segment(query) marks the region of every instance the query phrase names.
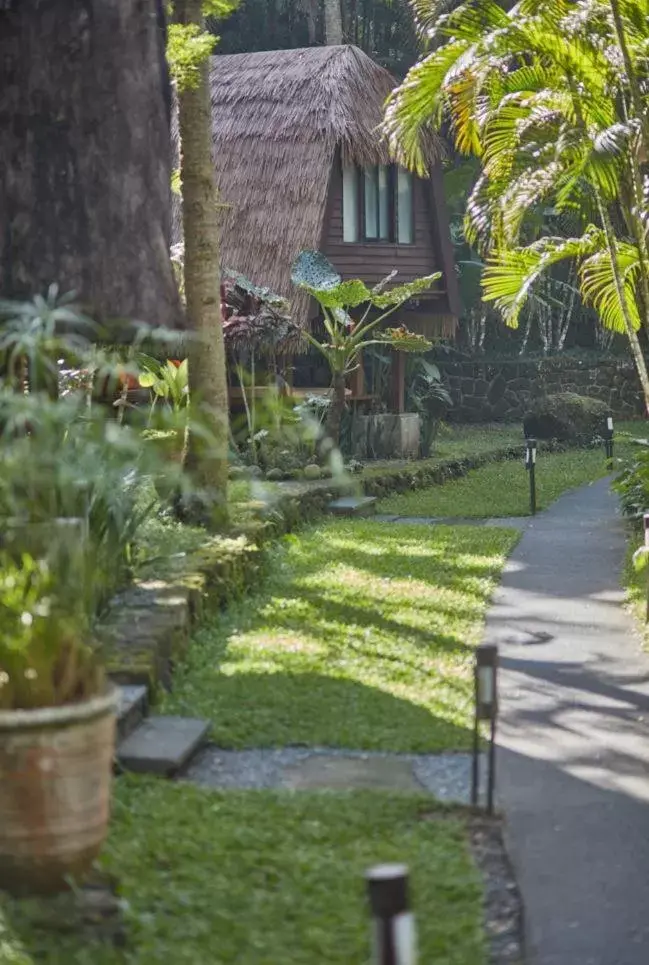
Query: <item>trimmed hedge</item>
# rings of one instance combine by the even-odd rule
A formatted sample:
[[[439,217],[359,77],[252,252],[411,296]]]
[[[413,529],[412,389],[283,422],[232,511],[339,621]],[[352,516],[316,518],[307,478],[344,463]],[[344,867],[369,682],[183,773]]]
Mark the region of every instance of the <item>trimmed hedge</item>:
[[[524,433],[528,437],[587,443],[598,437],[602,437],[606,426],[606,420],[610,413],[609,407],[602,401],[570,392],[552,394],[538,400],[526,414],[523,421]]]

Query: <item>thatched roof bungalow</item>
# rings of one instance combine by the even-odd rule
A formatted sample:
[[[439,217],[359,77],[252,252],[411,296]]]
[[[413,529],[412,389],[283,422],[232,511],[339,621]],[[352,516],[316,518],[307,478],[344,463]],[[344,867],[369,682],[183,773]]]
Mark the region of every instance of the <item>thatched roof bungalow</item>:
[[[303,293],[294,291],[290,279],[291,263],[302,249],[320,249],[326,253],[344,277],[361,277],[372,285],[396,268],[396,284],[439,269],[444,275],[435,292],[421,299],[401,318],[416,330],[438,334],[452,332],[459,309],[452,249],[439,169],[433,165],[431,179],[421,180],[393,166],[385,143],[377,132],[386,98],[396,83],[391,75],[354,46],[329,46],[212,57],[210,73],[215,172],[222,203],[222,263],[292,300],[293,319],[305,323],[314,309]],[[175,213],[175,239],[181,235],[181,217],[178,208]]]

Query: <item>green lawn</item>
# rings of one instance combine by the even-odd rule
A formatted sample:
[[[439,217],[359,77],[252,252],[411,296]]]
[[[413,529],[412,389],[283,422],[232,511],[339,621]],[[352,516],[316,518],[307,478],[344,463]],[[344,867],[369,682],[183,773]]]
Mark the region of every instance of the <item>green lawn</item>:
[[[183,664],[177,670],[173,692],[164,699],[163,711],[209,717],[213,722],[213,738],[226,747],[277,746],[299,743],[397,751],[432,751],[469,746],[472,699],[472,650],[480,639],[484,613],[505,558],[518,534],[500,529],[394,526],[368,521],[326,522],[285,540],[272,556],[268,580],[258,593],[214,616],[198,633]]]
[[[468,517],[500,517],[528,515],[530,511],[529,492],[529,477],[521,459],[491,464],[471,472],[463,478],[440,485],[384,498],[379,502],[379,512],[411,516]],[[588,450],[578,449],[560,453],[538,453],[536,469],[537,509],[545,508],[566,491],[602,477],[608,472],[602,450],[598,448]]]
[[[410,866],[421,962],[448,965],[484,965],[486,959],[482,923],[482,887],[468,851],[462,820],[451,811],[437,810],[428,797],[367,793],[290,795],[267,792],[215,793],[180,784],[122,778],[118,783],[111,836],[103,858],[106,867],[120,876],[122,897],[126,900],[129,943],[125,950],[87,943],[65,930],[67,915],[65,901],[57,915],[49,908],[48,918],[58,920],[53,930],[37,923],[44,910],[38,902],[15,904],[0,900],[0,964],[7,965],[290,965],[358,965],[369,960],[370,932],[363,873],[373,864],[392,861],[405,862]]]
[[[444,426],[433,444],[431,455],[425,459],[411,461],[399,460],[393,461],[381,460],[367,462],[359,479],[370,478],[384,474],[391,467],[406,466],[415,470],[456,459],[496,452],[518,445],[523,446],[523,436],[522,425],[518,424],[487,424],[479,426]]]

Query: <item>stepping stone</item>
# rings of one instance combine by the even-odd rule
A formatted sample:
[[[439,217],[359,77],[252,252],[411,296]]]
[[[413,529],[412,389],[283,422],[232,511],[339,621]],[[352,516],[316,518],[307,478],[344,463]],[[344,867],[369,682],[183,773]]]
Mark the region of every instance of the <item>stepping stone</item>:
[[[366,496],[360,497],[348,496],[339,498],[329,504],[329,511],[334,515],[350,517],[363,517],[374,515],[376,511],[376,497]]]
[[[295,765],[285,768],[282,773],[281,782],[284,787],[295,790],[330,789],[334,790],[357,789],[385,789],[420,793],[426,789],[416,778],[412,762],[392,757],[350,757],[316,754]]]
[[[140,685],[128,685],[119,687],[119,705],[117,719],[117,738],[118,744],[124,741],[138,726],[147,714],[148,706],[148,690],[146,686]]]
[[[122,769],[139,773],[148,773],[171,777],[187,763],[203,742],[211,725],[210,721],[198,719],[169,716],[152,716],[143,721],[137,729],[118,747],[117,760]]]

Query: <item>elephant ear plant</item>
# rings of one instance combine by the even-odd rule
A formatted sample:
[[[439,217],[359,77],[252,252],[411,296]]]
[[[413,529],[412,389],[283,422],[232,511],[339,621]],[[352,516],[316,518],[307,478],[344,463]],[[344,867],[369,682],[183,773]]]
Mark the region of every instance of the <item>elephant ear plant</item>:
[[[410,298],[428,290],[442,275],[438,272],[389,289],[387,287],[394,273],[370,290],[360,278],[344,281],[324,255],[315,251],[303,251],[293,264],[292,282],[315,298],[321,309],[326,340],[322,341],[310,332],[304,331],[305,338],[326,358],[332,377],[332,401],[325,424],[325,434],[335,446],[339,444],[341,420],[345,405],[345,378],[358,367],[358,353],[369,346],[382,345],[401,351],[427,352],[432,346],[424,336],[409,331],[405,326],[378,331],[381,324]],[[352,317],[352,311],[356,312],[357,318]]]

